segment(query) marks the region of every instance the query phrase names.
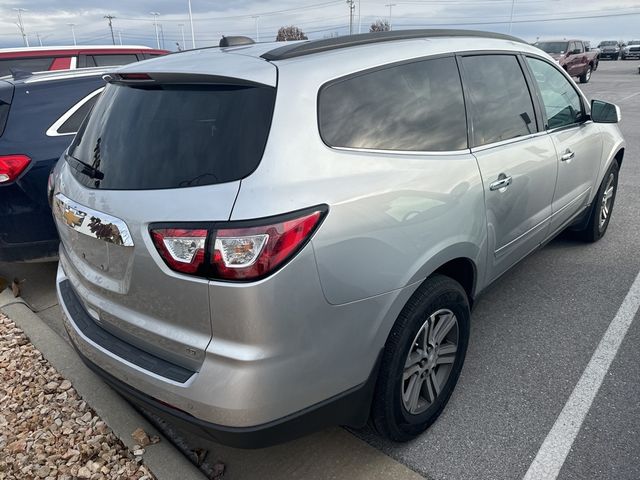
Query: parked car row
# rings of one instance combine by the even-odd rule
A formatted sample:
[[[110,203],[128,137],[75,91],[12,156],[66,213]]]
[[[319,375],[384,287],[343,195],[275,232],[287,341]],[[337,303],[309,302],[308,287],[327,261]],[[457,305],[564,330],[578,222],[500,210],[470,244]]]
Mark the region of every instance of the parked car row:
[[[599,48],[601,49],[601,58],[616,60],[620,59],[624,60],[636,58],[640,58],[640,40],[632,40],[626,43],[622,43],[614,40],[607,40],[609,41],[604,41],[599,44]]]
[[[471,307],[478,295],[511,267],[568,227],[588,243],[601,239],[607,233],[626,145],[617,126],[621,113],[614,104],[587,100],[571,77],[583,77],[593,59],[577,41],[565,42],[563,63],[515,37],[479,32],[417,30],[382,32],[314,41],[266,44],[227,38],[226,47],[185,51],[108,71],[104,89],[55,168],[47,189],[61,243],[56,287],[68,334],[84,361],[131,400],[224,443],[250,448],[277,443],[335,423],[360,427],[370,420],[381,435],[402,442],[423,433],[445,408],[461,372],[469,340]],[[97,87],[88,84],[81,97],[85,100]]]

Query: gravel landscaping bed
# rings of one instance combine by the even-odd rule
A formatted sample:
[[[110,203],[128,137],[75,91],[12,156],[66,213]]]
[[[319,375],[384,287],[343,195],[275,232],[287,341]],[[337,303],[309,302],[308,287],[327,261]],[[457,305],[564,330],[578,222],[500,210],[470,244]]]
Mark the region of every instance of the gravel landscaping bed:
[[[64,379],[29,341],[25,334],[7,317],[0,312],[0,480],[11,479],[125,479],[150,480],[155,478],[142,461],[143,445],[132,454],[76,392],[69,381]],[[149,440],[144,432],[136,430],[135,434],[142,438],[144,444],[153,443],[158,439]]]

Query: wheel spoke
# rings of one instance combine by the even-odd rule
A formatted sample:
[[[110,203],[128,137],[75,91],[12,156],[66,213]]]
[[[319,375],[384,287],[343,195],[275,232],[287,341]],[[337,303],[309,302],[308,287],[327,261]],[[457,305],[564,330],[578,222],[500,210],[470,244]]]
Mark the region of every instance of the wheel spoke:
[[[426,398],[430,404],[434,402],[437,395],[432,384],[431,377],[430,375],[426,380]]]
[[[422,357],[421,353],[415,350],[408,355],[405,364],[405,370],[412,366],[417,364],[421,361]]]
[[[442,341],[445,337],[451,330],[456,323],[455,317],[452,312],[441,317],[439,321],[437,326],[437,330],[434,334],[434,339],[437,344],[442,343]]]
[[[407,407],[410,413],[416,412],[418,404],[422,387],[424,382],[424,378],[418,375],[413,377],[408,390],[407,403]]]
[[[414,375],[419,374],[420,372],[420,367],[418,364],[414,364],[414,365],[409,367],[404,370],[403,375],[403,381],[405,381]]]
[[[430,373],[430,378],[432,383],[435,390],[436,396],[440,394],[440,386],[437,378],[435,369],[432,369]]]

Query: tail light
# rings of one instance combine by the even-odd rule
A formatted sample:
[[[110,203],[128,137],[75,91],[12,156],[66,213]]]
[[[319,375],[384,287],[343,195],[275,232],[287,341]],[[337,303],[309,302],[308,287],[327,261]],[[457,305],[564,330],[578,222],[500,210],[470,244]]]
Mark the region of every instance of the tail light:
[[[0,157],[0,184],[11,182],[17,179],[27,167],[32,160],[26,155],[4,155]]]
[[[213,279],[239,281],[251,281],[266,277],[282,266],[298,252],[306,244],[320,224],[327,211],[326,205],[279,217],[257,220],[253,222],[232,222],[221,224],[213,224],[208,228],[172,228],[162,225],[157,227],[151,226],[150,233],[157,249],[167,266],[175,271]]]

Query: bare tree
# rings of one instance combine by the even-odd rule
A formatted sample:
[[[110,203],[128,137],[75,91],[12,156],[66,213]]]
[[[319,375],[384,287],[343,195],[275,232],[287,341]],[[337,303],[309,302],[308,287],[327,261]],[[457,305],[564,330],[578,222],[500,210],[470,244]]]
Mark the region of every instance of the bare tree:
[[[285,26],[287,27],[282,27],[278,30],[277,34],[276,41],[303,40],[307,40],[308,38],[301,29],[295,26]]]
[[[369,32],[375,32],[390,31],[391,28],[388,20],[379,19],[371,24]]]

